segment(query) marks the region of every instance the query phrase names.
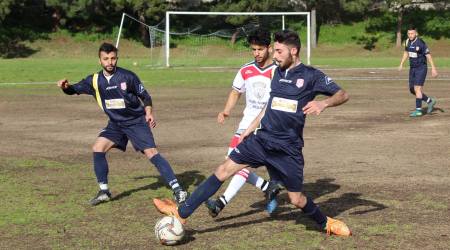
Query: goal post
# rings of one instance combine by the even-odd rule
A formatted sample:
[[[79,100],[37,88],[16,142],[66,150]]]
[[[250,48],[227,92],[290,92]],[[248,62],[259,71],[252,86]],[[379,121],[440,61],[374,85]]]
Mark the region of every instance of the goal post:
[[[170,67],[170,15],[203,15],[216,16],[220,15],[233,16],[281,16],[282,20],[282,25],[281,29],[285,29],[285,16],[306,16],[307,26],[307,36],[306,61],[308,65],[310,64],[311,52],[311,29],[310,12],[202,12],[180,11],[166,11],[165,26],[165,61],[166,67]]]

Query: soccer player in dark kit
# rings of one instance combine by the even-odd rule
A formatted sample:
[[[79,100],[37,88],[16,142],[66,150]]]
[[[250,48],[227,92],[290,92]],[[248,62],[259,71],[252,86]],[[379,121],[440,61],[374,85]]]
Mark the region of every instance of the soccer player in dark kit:
[[[186,219],[196,210],[199,205],[215,193],[226,180],[240,170],[248,166],[253,167],[265,166],[271,169],[286,189],[291,203],[301,210],[318,224],[318,226],[329,234],[344,236],[351,236],[351,231],[344,222],[325,216],[313,200],[302,193],[304,164],[302,152],[303,144],[303,130],[306,114],[320,114],[324,109],[342,104],[348,100],[348,95],[333,80],[317,69],[304,65],[299,59],[300,45],[300,40],[297,33],[287,30],[277,32],[274,36],[274,58],[279,66],[275,70],[272,80],[270,96],[266,106],[242,135],[240,144],[235,148],[224,163],[218,167],[210,177],[200,184],[184,204],[177,206],[175,202],[169,199],[153,199],[154,205],[161,213],[176,216],[182,223],[186,223]],[[313,100],[319,93],[330,97],[319,101]]]
[[[410,70],[409,73],[409,89],[411,94],[415,95],[416,99],[415,103],[416,103],[414,111],[410,113],[410,117],[419,117],[423,115],[422,108],[422,101],[427,103],[427,113],[431,113],[436,102],[434,98],[426,96],[423,89],[427,72],[427,59],[431,65],[431,73],[433,77],[437,77],[438,73],[434,64],[432,57],[428,48],[424,41],[418,37],[417,31],[414,27],[410,27],[407,32],[408,38],[405,43],[405,49],[399,68],[401,70],[405,61],[409,57]]]
[[[129,139],[136,150],[142,152],[155,166],[165,181],[173,190],[175,199],[179,204],[184,202],[188,194],[179,184],[169,163],[157,150],[151,129],[155,127],[156,123],[152,111],[152,99],[137,76],[132,72],[117,66],[118,57],[116,48],[111,44],[103,42],[98,51],[99,62],[103,69],[99,72],[89,76],[72,86],[67,79],[59,80],[57,84],[67,95],[80,94],[93,95],[101,109],[105,112],[109,119],[107,126],[100,132],[93,146],[93,161],[94,169],[100,189],[95,197],[89,201],[92,206],[111,200],[111,194],[108,187],[108,164],[106,158],[106,154],[110,149],[115,148],[125,151]]]

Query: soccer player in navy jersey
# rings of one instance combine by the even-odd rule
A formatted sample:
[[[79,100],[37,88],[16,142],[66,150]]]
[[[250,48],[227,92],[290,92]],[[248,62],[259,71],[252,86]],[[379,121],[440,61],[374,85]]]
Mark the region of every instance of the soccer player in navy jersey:
[[[303,141],[303,131],[306,115],[311,114],[320,114],[324,109],[342,104],[348,100],[348,95],[334,81],[319,70],[303,64],[299,59],[300,45],[300,40],[297,33],[287,30],[276,32],[274,39],[274,57],[279,66],[275,71],[272,79],[270,96],[266,106],[245,132],[241,136],[241,142],[233,151],[225,162],[217,168],[215,172],[201,184],[196,189],[183,205],[178,205],[170,199],[154,199],[154,205],[161,213],[176,216],[183,224],[199,205],[215,193],[223,183],[227,179],[240,170],[248,166],[254,167],[267,166],[281,181],[287,190],[291,203],[299,208],[329,234],[344,236],[351,236],[351,231],[344,222],[325,216],[311,198],[305,196],[302,192],[304,162],[302,153]],[[330,97],[319,101],[314,99],[319,93]]]
[[[431,73],[433,77],[437,77],[438,73],[429,50],[425,42],[420,38],[418,36],[416,28],[410,27],[407,32],[408,39],[405,42],[405,50],[398,69],[401,70],[405,61],[409,57],[410,70],[409,73],[409,89],[411,94],[415,95],[416,99],[415,103],[416,103],[414,111],[410,113],[410,117],[419,117],[423,115],[422,108],[422,101],[427,103],[427,113],[431,113],[436,102],[434,98],[428,96],[422,91],[427,73],[427,59],[431,65]]]
[[[254,59],[250,62],[245,64],[240,68],[235,77],[223,111],[219,112],[217,118],[218,124],[223,124],[225,120],[230,114],[242,94],[245,94],[245,100],[246,104],[243,112],[243,116],[233,137],[229,145],[227,156],[231,153],[238,144],[240,136],[249,126],[258,115],[266,104],[269,98],[271,78],[276,65],[270,55],[272,50],[271,43],[271,35],[269,31],[262,29],[257,29],[248,34],[247,41],[251,48]],[[246,182],[258,188],[264,192],[267,200],[266,210],[270,214],[277,208],[277,203],[276,197],[281,190],[281,186],[272,177],[271,181],[266,181],[254,172],[244,168],[234,175],[224,193],[216,199],[210,199],[205,203],[212,217],[216,217],[234,197]]]
[[[71,85],[67,79],[60,80],[57,84],[65,94],[72,95],[87,94],[93,96],[100,107],[106,114],[109,119],[107,126],[100,132],[92,148],[94,170],[100,189],[95,197],[89,201],[92,206],[111,200],[111,194],[108,187],[108,164],[106,158],[106,154],[110,149],[115,148],[125,151],[129,139],[136,150],[142,152],[155,166],[165,181],[173,189],[175,201],[180,204],[184,202],[188,195],[179,184],[169,163],[157,150],[151,129],[157,125],[152,112],[152,100],[137,75],[130,71],[117,66],[118,56],[118,50],[112,44],[104,43],[100,46],[98,54],[100,64],[103,69],[97,73],[88,76],[76,84]]]

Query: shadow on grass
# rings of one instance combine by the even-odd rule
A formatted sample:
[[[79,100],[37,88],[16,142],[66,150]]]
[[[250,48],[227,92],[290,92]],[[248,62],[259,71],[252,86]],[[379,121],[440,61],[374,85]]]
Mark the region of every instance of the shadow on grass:
[[[136,192],[147,190],[156,190],[163,187],[167,187],[167,186],[163,178],[159,175],[150,175],[146,176],[141,176],[133,178],[133,179],[137,180],[151,178],[156,178],[157,181],[148,185],[143,186],[125,191],[115,196],[111,199],[112,201],[119,200],[128,196]],[[186,189],[192,185],[197,186],[206,178],[203,174],[202,176],[199,171],[193,170],[195,171],[187,171],[176,176],[181,185]]]
[[[256,203],[251,205],[253,207],[260,207],[236,215],[215,219],[219,222],[224,222],[232,220],[232,222],[228,224],[222,225],[216,227],[199,230],[194,230],[195,233],[205,233],[251,225],[265,222],[276,221],[289,221],[294,220],[297,224],[301,224],[305,225],[307,230],[322,231],[315,222],[302,214],[298,209],[294,209],[291,205],[285,206],[288,200],[287,194],[284,194],[279,197],[280,205],[272,216],[255,220],[235,222],[235,219],[252,215],[264,211],[265,201]],[[361,193],[345,193],[338,197],[331,198],[318,204],[324,214],[331,217],[335,217],[346,211],[354,209],[358,207],[364,207],[365,209],[351,212],[350,215],[360,215],[385,209],[388,207],[375,201],[361,198]],[[340,185],[333,183],[334,179],[320,179],[313,183],[304,183],[304,192],[308,195],[315,199],[326,194],[332,193],[339,189]]]

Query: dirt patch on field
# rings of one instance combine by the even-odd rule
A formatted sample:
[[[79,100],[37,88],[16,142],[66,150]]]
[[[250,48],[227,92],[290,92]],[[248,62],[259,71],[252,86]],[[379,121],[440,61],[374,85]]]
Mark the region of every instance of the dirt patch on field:
[[[405,74],[387,70],[330,71],[328,75],[339,80],[350,95],[350,102],[340,107],[327,110],[319,116],[308,117],[305,132],[305,174],[304,189],[328,215],[344,219],[354,231],[354,236],[348,239],[328,238],[305,216],[288,204],[286,194],[280,195],[280,206],[275,216],[269,218],[264,210],[263,194],[247,185],[217,219],[211,219],[203,206],[190,218],[185,242],[177,248],[186,249],[274,248],[283,249],[339,249],[350,248],[443,249],[448,247],[450,240],[450,226],[446,222],[450,216],[450,158],[450,89],[447,81],[429,79],[425,87],[426,94],[437,98],[438,103],[433,113],[420,118],[408,118],[408,112],[414,108],[414,97],[409,94]],[[25,193],[51,201],[44,204],[17,204],[38,213],[22,224],[6,220],[8,214],[3,213],[6,222],[0,223],[0,248],[86,248],[153,249],[159,247],[152,233],[154,223],[161,216],[151,205],[150,198],[170,195],[153,167],[130,147],[126,153],[114,151],[109,154],[111,187],[116,198],[113,202],[92,208],[84,204],[97,190],[92,171],[90,146],[98,133],[106,124],[106,118],[100,111],[91,97],[65,96],[52,86],[46,93],[34,93],[31,85],[26,96],[22,94],[23,89],[3,87],[0,102],[0,155],[2,159],[2,179],[10,188],[17,184],[17,195]],[[224,126],[216,125],[215,116],[223,107],[229,88],[195,88],[177,87],[169,88],[148,86],[153,94],[158,125],[153,131],[160,151],[173,166],[182,183],[191,190],[207,177],[223,159],[230,139],[240,119],[241,102]],[[61,213],[62,219],[45,220],[45,210]],[[374,74],[392,78],[383,80],[370,79]],[[266,170],[261,168],[256,172],[267,178]],[[9,191],[2,191],[4,196],[9,197]],[[439,72],[447,77],[450,72]],[[41,159],[36,163],[28,160]],[[49,206],[40,210],[38,206]]]

